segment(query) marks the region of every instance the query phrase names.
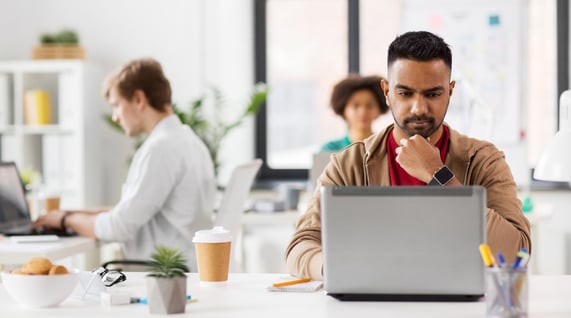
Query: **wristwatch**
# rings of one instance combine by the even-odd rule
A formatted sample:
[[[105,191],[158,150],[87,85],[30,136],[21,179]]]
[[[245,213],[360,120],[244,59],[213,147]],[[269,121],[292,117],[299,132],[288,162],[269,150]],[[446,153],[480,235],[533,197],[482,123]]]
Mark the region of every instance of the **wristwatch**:
[[[444,186],[450,182],[455,176],[453,172],[446,166],[445,165],[435,172],[432,179],[428,184],[429,185]]]

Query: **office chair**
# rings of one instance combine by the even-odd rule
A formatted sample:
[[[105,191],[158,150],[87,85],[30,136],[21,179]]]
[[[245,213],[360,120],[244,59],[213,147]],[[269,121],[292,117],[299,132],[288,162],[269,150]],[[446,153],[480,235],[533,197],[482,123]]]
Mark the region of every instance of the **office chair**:
[[[244,206],[247,200],[252,186],[263,161],[260,159],[254,159],[253,161],[239,165],[232,171],[230,178],[224,192],[221,202],[216,214],[214,222],[215,226],[222,226],[230,232],[232,236],[231,254],[230,261],[230,272],[242,272],[242,255],[237,252],[241,250],[241,243],[240,241],[242,216],[245,210]]]

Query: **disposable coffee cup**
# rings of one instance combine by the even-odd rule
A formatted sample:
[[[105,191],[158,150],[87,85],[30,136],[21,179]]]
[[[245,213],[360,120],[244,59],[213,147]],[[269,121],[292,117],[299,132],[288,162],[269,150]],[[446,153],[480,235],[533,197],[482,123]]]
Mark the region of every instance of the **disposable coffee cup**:
[[[49,213],[49,212],[57,210],[61,209],[60,208],[60,197],[58,196],[51,196],[45,198],[44,205],[45,211]]]
[[[46,189],[42,189],[38,194],[40,209],[41,214],[52,212],[50,211],[60,210],[60,195],[58,191]]]
[[[197,231],[193,239],[198,267],[198,271],[201,285],[224,286],[228,279],[229,265],[230,261],[231,243],[232,238],[230,232],[221,226],[217,226],[212,229]]]

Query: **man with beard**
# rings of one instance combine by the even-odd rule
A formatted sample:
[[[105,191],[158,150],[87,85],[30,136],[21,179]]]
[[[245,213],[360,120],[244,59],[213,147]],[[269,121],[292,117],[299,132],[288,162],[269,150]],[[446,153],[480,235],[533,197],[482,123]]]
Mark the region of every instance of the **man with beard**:
[[[530,250],[531,244],[529,223],[521,211],[521,203],[517,197],[516,185],[503,153],[490,143],[463,136],[443,122],[455,84],[451,79],[452,56],[449,46],[439,37],[430,32],[407,32],[394,40],[388,48],[388,79],[380,83],[395,122],[382,131],[360,142],[352,144],[339,153],[332,155],[331,160],[318,180],[318,185],[305,214],[298,220],[295,233],[286,251],[286,261],[289,272],[294,276],[307,277],[318,280],[322,279],[321,213],[319,188],[323,185],[356,186],[459,186],[480,185],[487,189],[487,241],[494,253],[501,252],[511,261],[522,246]]]

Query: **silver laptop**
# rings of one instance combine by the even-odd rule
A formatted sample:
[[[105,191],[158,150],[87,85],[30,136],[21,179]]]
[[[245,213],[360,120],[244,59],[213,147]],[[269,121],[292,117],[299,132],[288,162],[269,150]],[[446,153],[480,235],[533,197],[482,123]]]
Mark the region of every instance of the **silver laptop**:
[[[9,235],[43,235],[52,234],[60,236],[68,236],[73,235],[61,229],[43,228],[32,228],[32,222],[25,193],[24,186],[20,178],[16,164],[13,162],[0,162],[0,234]]]
[[[317,179],[322,173],[325,168],[330,161],[330,157],[333,152],[320,152],[312,154],[312,165],[309,171],[309,178],[308,193],[312,193],[316,186]]]
[[[484,292],[484,268],[478,246],[486,241],[485,215],[486,211],[486,193],[484,188],[476,186],[472,187],[328,187],[321,188],[322,234],[324,265],[324,286],[330,296],[343,300],[445,300],[468,301],[480,299]]]

